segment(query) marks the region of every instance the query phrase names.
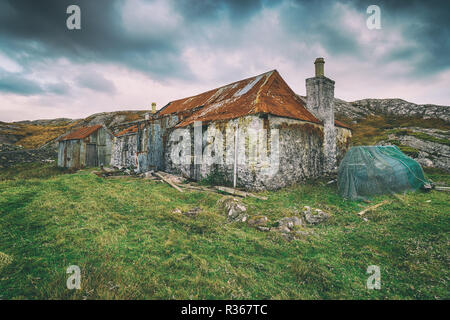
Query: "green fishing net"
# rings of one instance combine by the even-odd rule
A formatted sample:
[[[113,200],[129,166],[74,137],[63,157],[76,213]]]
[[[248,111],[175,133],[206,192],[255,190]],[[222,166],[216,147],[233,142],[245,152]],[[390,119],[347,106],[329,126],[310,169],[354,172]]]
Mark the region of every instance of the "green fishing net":
[[[357,199],[366,199],[376,195],[395,193],[400,193],[410,190],[416,190],[429,183],[419,163],[407,156],[396,146],[358,146],[350,149],[346,154],[339,167],[338,174],[338,187],[339,193],[342,197],[354,200]]]

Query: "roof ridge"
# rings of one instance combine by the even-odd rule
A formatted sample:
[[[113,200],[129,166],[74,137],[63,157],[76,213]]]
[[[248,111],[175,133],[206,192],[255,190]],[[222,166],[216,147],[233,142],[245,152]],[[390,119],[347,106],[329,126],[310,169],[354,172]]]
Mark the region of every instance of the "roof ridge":
[[[261,103],[260,100],[260,95],[263,90],[267,86],[268,86],[266,90],[270,89],[270,87],[272,84],[275,78],[276,74],[278,74],[278,72],[275,68],[274,70],[270,71],[271,72],[270,76],[266,78],[264,82],[260,87],[257,93],[255,101],[253,102],[254,106],[251,110],[251,112],[258,111],[257,108],[257,106]]]
[[[253,76],[249,77],[223,85],[219,87],[202,92],[195,95],[190,96],[174,100],[170,101],[169,103],[181,100],[186,100],[209,92],[216,91],[229,86],[242,82],[247,81],[251,79],[256,78],[275,71],[275,72],[279,72],[275,69],[272,69],[272,70]]]
[[[85,127],[80,127],[73,131],[68,133],[59,139],[58,140],[58,141],[71,140],[75,140],[82,139],[90,135],[95,132],[99,129],[103,127],[103,125],[101,124],[96,124],[98,125],[94,125]]]

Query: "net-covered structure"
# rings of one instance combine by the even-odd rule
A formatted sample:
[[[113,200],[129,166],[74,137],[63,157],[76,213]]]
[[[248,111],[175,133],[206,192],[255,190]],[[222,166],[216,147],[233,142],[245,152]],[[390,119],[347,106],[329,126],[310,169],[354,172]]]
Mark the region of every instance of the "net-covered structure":
[[[342,197],[354,200],[359,199],[366,199],[372,196],[391,193],[400,193],[409,190],[416,190],[429,183],[425,177],[421,166],[414,160],[406,155],[396,146],[358,146],[350,149],[346,154],[339,167],[338,174],[338,187],[339,193]]]

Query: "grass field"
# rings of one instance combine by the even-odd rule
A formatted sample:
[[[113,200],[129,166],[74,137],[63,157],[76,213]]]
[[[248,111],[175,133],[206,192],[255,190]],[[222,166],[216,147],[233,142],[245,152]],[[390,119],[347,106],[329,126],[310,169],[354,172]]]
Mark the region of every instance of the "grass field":
[[[288,242],[275,233],[261,232],[243,223],[228,223],[216,204],[221,195],[197,192],[180,193],[166,184],[154,181],[129,178],[123,179],[103,179],[91,174],[89,170],[71,174],[52,166],[32,165],[0,171],[0,299],[334,299],[450,299],[449,274],[449,241],[450,221],[448,192],[409,193],[398,198],[387,196],[373,198],[371,204],[343,200],[336,194],[336,186],[317,181],[272,192],[264,192],[268,200],[244,199],[250,216],[266,215],[272,224],[281,217],[295,215],[305,204],[332,212],[332,218],[324,224],[310,228],[315,234]],[[66,268],[77,264],[81,269],[81,290],[68,290]],[[368,265],[378,265],[381,270],[381,290],[367,290]],[[386,199],[392,199],[391,203],[366,214],[367,222],[356,214],[363,208]],[[173,212],[176,208],[186,210],[199,205],[203,210],[195,219]],[[450,184],[450,176],[435,170],[428,173],[432,180]]]

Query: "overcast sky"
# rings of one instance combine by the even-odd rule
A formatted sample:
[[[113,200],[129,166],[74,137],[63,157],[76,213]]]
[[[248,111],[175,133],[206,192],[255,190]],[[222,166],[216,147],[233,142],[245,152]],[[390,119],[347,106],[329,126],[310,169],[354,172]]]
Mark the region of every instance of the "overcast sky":
[[[104,0],[38,0],[0,0],[0,121],[9,121],[63,117],[78,118],[105,111],[151,109],[151,102],[156,102],[159,108],[173,100],[192,95],[271,70],[276,68],[295,92],[305,95],[305,78],[313,76],[315,57],[325,57],[325,75],[336,81],[335,96],[349,101],[365,98],[401,98],[412,102],[450,105],[450,1],[248,1],[192,0],[188,1]],[[81,10],[81,30],[68,30],[66,26],[67,6],[77,3]],[[366,25],[367,6],[377,4],[381,10],[381,30],[369,30]]]

